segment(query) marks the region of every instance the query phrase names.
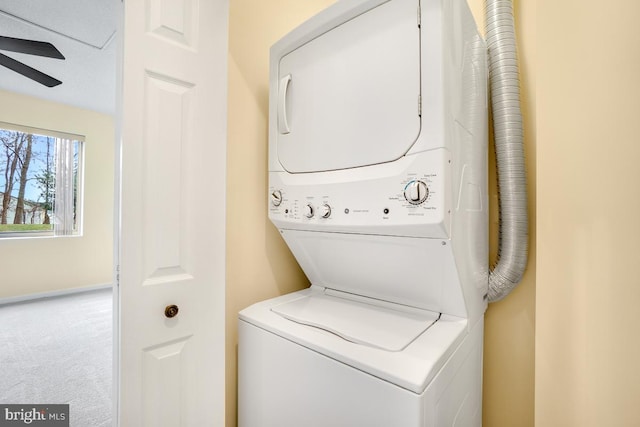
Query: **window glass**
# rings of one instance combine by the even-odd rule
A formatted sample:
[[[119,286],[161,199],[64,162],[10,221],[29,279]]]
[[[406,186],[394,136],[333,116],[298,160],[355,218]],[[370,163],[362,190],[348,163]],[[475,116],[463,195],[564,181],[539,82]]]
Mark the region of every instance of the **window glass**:
[[[70,235],[79,234],[81,229],[82,163],[82,141],[80,137],[28,128],[2,126],[0,130],[0,237],[14,237],[40,235]]]

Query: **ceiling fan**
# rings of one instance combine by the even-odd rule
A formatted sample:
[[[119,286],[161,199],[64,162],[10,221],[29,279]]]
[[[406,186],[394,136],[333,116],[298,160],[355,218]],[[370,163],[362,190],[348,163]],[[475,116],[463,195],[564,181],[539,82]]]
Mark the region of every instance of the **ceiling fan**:
[[[51,43],[32,40],[22,39],[0,36],[0,50],[3,50],[64,60],[65,58],[58,49],[54,47]],[[54,87],[61,84],[62,82],[46,74],[12,58],[0,53],[0,65],[10,69],[47,87]]]

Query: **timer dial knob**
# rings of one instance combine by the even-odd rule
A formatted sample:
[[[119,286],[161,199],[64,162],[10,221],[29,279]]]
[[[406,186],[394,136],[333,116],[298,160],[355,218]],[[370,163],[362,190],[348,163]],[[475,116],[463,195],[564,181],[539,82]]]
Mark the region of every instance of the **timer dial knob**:
[[[280,190],[274,190],[270,195],[271,202],[273,206],[279,206],[282,202],[282,194]]]
[[[418,205],[422,203],[428,198],[429,192],[427,185],[423,181],[417,180],[413,180],[406,185],[404,191],[404,195],[406,200],[410,203],[414,205]]]
[[[328,218],[331,214],[331,207],[327,204],[323,204],[319,209],[319,215],[323,218]]]
[[[304,208],[304,215],[308,218],[312,218],[314,215],[314,209],[313,205],[309,204],[307,204]]]

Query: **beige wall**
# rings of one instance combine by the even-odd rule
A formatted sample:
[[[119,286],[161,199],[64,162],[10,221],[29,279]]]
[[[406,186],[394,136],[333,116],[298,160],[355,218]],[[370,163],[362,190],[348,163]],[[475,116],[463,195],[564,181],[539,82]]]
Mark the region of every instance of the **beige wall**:
[[[536,342],[536,425],[541,427],[640,426],[640,346],[638,322],[640,303],[640,166],[640,138],[637,127],[640,116],[640,1],[620,0],[605,3],[594,0],[538,0],[539,30],[538,131],[538,242]]]
[[[2,268],[2,278],[0,282],[0,298],[13,297],[29,294],[112,283],[113,243],[114,132],[112,118],[106,115],[57,104],[9,92],[0,91],[0,121],[33,127],[71,133],[85,136],[85,186],[83,237],[9,239],[0,239],[0,257]]]
[[[267,220],[267,174],[266,169],[268,90],[268,50],[273,43],[311,15],[331,4],[333,0],[300,1],[296,0],[231,0],[230,11],[228,183],[227,210],[227,427],[236,426],[236,383],[237,311],[255,302],[307,286],[307,281],[274,228]],[[509,298],[488,308],[486,324],[484,389],[484,426],[533,426],[534,400],[535,247],[535,0],[515,1],[522,62],[523,108],[526,124],[526,144],[531,196],[531,258],[524,281]],[[471,0],[470,4],[478,18],[482,18],[482,0]]]

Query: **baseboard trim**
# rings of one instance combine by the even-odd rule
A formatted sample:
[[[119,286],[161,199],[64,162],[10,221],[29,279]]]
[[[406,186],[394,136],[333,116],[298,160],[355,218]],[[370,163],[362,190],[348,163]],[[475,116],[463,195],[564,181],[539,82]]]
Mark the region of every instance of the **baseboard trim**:
[[[105,289],[112,288],[113,284],[107,283],[109,284],[102,284],[83,287],[67,289],[45,292],[23,295],[12,297],[0,298],[0,306],[5,305],[36,300],[81,293]]]

